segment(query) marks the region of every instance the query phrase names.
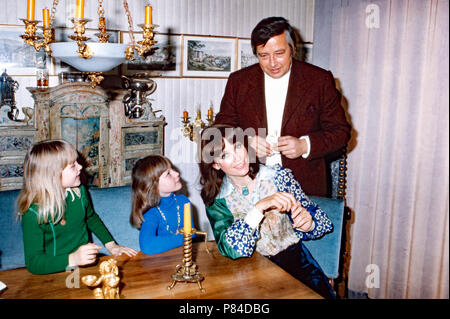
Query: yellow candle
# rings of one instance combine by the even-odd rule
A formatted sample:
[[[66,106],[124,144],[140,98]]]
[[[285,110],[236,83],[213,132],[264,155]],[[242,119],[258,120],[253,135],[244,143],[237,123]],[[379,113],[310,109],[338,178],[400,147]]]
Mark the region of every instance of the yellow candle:
[[[145,24],[147,25],[152,24],[152,7],[150,6],[145,6]]]
[[[49,9],[45,8],[44,10],[43,8],[43,26],[45,27],[49,27]]]
[[[183,112],[183,117],[185,121],[188,119],[188,112],[186,111]]]
[[[27,0],[27,20],[34,20],[35,18],[35,0]]]
[[[213,115],[213,109],[211,108],[209,109],[208,110],[208,116],[210,119]]]
[[[183,231],[184,229],[184,234],[190,234],[191,232],[191,208],[190,203],[186,203],[185,205],[184,203],[184,226]]]
[[[76,3],[76,18],[83,19],[84,17],[84,0],[77,0]]]

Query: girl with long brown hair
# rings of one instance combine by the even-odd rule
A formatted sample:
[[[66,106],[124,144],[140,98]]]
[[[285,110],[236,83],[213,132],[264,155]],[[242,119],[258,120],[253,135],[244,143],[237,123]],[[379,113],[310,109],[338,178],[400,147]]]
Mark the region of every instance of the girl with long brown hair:
[[[183,236],[177,231],[184,225],[184,219],[183,208],[185,203],[190,203],[189,199],[183,194],[174,194],[182,188],[179,172],[173,168],[168,158],[158,155],[151,155],[137,161],[132,172],[132,209],[130,217],[130,223],[135,227],[140,230],[139,237],[140,250],[146,254],[156,254],[181,246],[183,242]]]

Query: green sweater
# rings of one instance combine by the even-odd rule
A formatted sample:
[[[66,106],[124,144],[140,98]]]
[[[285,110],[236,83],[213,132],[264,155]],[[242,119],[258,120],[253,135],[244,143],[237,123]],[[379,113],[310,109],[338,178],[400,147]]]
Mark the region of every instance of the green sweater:
[[[66,222],[64,226],[59,223],[55,225],[50,222],[38,224],[38,207],[34,203],[22,217],[22,223],[25,259],[25,263],[28,271],[34,274],[44,274],[65,271],[68,265],[68,256],[75,251],[81,246],[89,243],[89,238],[88,229],[94,233],[100,240],[104,244],[114,240],[112,236],[99,217],[94,211],[86,193],[84,186],[80,186],[81,194],[81,198],[77,197],[73,200],[72,196],[69,192],[66,198],[65,219]]]

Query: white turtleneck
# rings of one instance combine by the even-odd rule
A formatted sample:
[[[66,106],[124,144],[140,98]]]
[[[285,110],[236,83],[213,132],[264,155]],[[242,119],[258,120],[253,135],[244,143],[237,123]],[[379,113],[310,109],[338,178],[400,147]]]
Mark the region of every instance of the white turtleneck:
[[[280,137],[282,121],[290,77],[291,67],[286,74],[279,78],[275,79],[264,73],[265,92],[266,112],[268,129],[267,136],[267,141],[270,143],[276,143],[279,137]],[[281,159],[281,153],[276,152],[266,158],[266,165],[282,164]],[[301,139],[305,139],[308,145],[308,152],[301,157],[307,158],[309,154],[310,146],[309,136],[302,136]]]

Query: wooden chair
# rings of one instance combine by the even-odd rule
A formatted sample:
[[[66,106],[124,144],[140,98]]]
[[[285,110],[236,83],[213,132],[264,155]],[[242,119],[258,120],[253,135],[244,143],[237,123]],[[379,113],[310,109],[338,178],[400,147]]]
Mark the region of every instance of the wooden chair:
[[[329,188],[329,197],[309,196],[313,202],[317,203],[333,222],[333,232],[328,234],[317,240],[313,240],[303,241],[306,246],[322,268],[325,274],[329,279],[340,298],[345,297],[345,291],[346,275],[343,270],[344,268],[344,261],[346,256],[345,247],[345,226],[346,220],[350,220],[349,211],[345,205],[346,174],[347,166],[347,158],[346,147],[328,158],[329,176],[330,183]]]

